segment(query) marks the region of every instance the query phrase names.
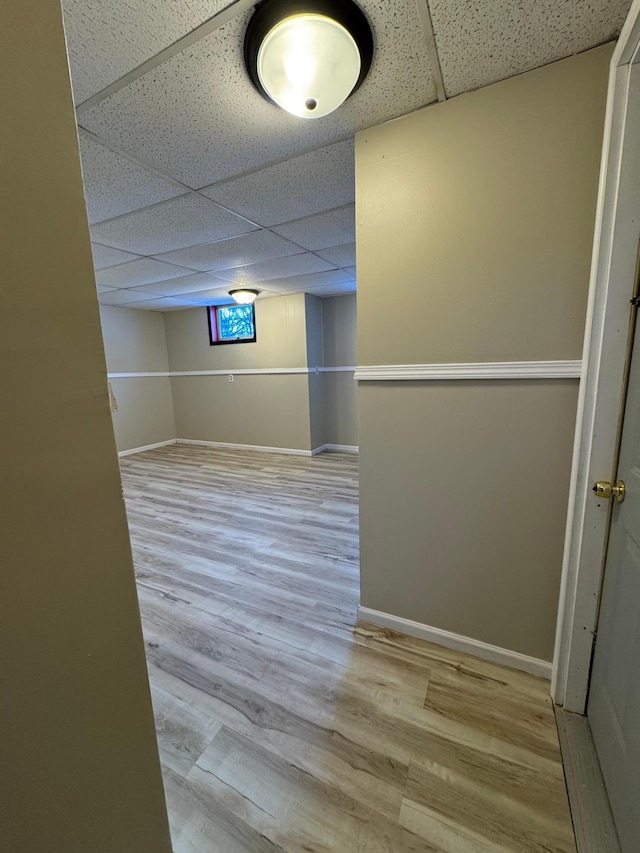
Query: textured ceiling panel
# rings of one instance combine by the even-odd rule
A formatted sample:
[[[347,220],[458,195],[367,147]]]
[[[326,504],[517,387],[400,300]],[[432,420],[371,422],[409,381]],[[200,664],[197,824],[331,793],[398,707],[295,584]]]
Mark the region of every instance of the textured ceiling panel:
[[[353,282],[353,277],[348,273],[342,270],[331,270],[327,271],[296,276],[270,281],[269,286],[273,289],[279,292],[306,292],[316,287],[340,284],[346,282]]]
[[[157,0],[64,0],[63,9],[75,102],[80,103],[126,74],[189,32],[229,4],[229,0],[184,0],[169,2]]]
[[[184,275],[184,269],[149,258],[143,258],[128,263],[99,270],[96,274],[96,282],[101,285],[124,288],[142,285],[152,282],[175,278],[180,275]]]
[[[347,272],[349,272],[354,276],[352,277],[357,278],[356,271],[356,266],[351,266],[353,267],[347,267],[345,268]]]
[[[216,271],[216,277],[232,282],[245,283],[266,281],[332,269],[331,264],[309,253],[284,258],[265,261],[257,264],[225,270]]]
[[[99,294],[99,300],[100,304],[113,305],[122,305],[135,302],[137,301],[148,300],[148,294],[141,294],[131,290],[119,289],[121,290],[112,290]]]
[[[297,220],[275,227],[274,231],[311,251],[323,249],[355,241],[355,205],[345,207]]]
[[[323,298],[348,294],[356,292],[356,282],[353,281],[343,283],[334,285],[323,286],[307,291],[313,295]]]
[[[101,223],[92,228],[92,236],[97,242],[144,255],[152,255],[183,247],[227,238],[255,230],[248,222],[226,211],[207,199],[195,193],[185,196],[132,213],[113,221]]]
[[[185,275],[165,281],[152,283],[136,288],[137,291],[160,295],[179,295],[196,291],[208,290],[215,287],[224,287],[228,291],[229,285],[226,281],[222,281],[211,276],[201,273],[196,273],[192,275]]]
[[[95,243],[92,243],[92,248],[94,267],[97,270],[125,263],[129,261],[136,260],[140,256]]]
[[[183,310],[194,306],[180,298],[163,297],[129,304],[125,307],[140,310],[151,310],[160,311]]]
[[[219,242],[201,245],[166,253],[158,256],[162,260],[196,270],[205,271],[230,268],[259,262],[265,260],[297,254],[304,250],[272,232],[260,230]]]
[[[355,160],[353,139],[348,139],[244,176],[203,190],[204,194],[227,207],[265,226],[271,226],[347,204],[354,200],[355,192],[354,164]]]
[[[192,305],[217,305],[234,304],[235,300],[229,296],[228,291],[229,284],[225,288],[221,289],[215,288],[208,291],[200,291],[189,294],[183,294],[179,297]],[[267,289],[261,284],[261,290],[256,299],[263,299],[280,295],[279,293]]]
[[[225,179],[342,140],[357,130],[408,112],[435,99],[422,26],[415,2],[404,0],[363,0],[362,5],[372,22],[377,46],[370,74],[358,91],[338,111],[319,121],[305,121],[289,115],[262,98],[252,86],[243,67],[242,44],[247,17],[236,18],[81,115],[83,125],[164,172],[197,189]]]
[[[183,294],[181,298],[193,305],[214,305],[234,304],[234,299],[228,295],[228,284],[227,287],[222,289],[218,288],[211,289],[207,291],[200,291],[188,294]]]
[[[102,293],[112,292],[116,290],[117,288],[102,286],[98,285],[97,287],[97,291],[99,294]]]
[[[480,87],[587,49],[617,36],[630,6],[630,0],[521,0],[493,0],[489,2],[474,0],[429,0],[433,25],[446,91],[449,96]]]
[[[317,252],[319,256],[341,267],[350,267],[355,265],[356,259],[355,253],[356,249],[355,242],[342,245],[338,245],[331,248],[324,249]]]
[[[101,145],[80,130],[80,147],[85,193],[89,222],[94,223],[124,214],[134,210],[184,194],[185,190],[133,163],[126,158]]]

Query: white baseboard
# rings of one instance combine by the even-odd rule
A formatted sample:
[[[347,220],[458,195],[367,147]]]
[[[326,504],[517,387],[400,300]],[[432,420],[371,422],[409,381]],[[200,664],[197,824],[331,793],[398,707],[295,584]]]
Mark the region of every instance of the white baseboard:
[[[121,451],[118,452],[118,456],[121,457],[137,454],[143,452],[157,448],[178,443],[176,439],[171,439],[143,446],[133,448]]]
[[[349,453],[358,453],[358,446],[326,444],[312,450],[244,444],[202,440],[182,439],[178,438],[129,449],[118,452],[118,456],[122,457],[173,444],[186,445],[206,446],[227,449],[249,450],[292,455],[313,456],[326,450]]]
[[[552,669],[552,663],[492,645],[464,636],[361,606],[358,610],[358,620],[391,629],[397,632],[421,639],[458,651],[464,652],[482,659],[545,678],[550,680]]]
[[[184,439],[179,439],[175,442],[180,445],[192,445],[213,447],[223,449],[231,449],[257,451],[294,455],[311,456],[314,451],[301,449],[242,444],[213,441]]]
[[[330,451],[347,453],[358,454],[359,452],[359,447],[350,445],[328,444],[324,444],[312,450],[311,453],[314,456],[325,451]]]

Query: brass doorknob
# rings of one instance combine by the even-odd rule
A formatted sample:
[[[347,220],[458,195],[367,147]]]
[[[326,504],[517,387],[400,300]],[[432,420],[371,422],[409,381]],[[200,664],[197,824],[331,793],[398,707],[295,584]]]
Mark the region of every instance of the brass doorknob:
[[[609,499],[613,497],[617,503],[621,503],[624,501],[626,492],[626,486],[624,481],[620,480],[614,486],[608,481],[598,481],[593,485],[592,490],[596,496],[605,499]]]

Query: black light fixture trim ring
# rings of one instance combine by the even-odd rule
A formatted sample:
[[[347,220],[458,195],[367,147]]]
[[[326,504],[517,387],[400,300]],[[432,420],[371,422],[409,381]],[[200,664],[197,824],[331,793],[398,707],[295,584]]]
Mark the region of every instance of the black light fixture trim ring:
[[[256,89],[270,102],[275,103],[261,84],[258,73],[257,62],[259,49],[267,34],[282,20],[293,15],[304,14],[319,14],[337,21],[351,34],[359,50],[361,61],[361,67],[359,77],[350,93],[349,97],[360,87],[370,69],[374,48],[372,30],[364,13],[353,0],[263,0],[256,7],[248,25],[244,41],[244,57],[247,73]]]

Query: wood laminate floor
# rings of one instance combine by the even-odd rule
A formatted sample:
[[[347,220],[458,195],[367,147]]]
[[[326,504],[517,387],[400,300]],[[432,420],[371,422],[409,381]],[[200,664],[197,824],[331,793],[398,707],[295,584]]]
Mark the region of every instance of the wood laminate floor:
[[[175,853],[329,853],[387,853],[544,851],[552,853],[575,851],[556,731],[547,682],[370,625],[355,624],[358,599],[357,457],[330,453],[311,458],[173,445],[121,460],[159,742]]]

